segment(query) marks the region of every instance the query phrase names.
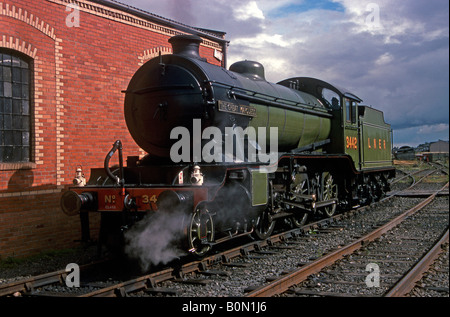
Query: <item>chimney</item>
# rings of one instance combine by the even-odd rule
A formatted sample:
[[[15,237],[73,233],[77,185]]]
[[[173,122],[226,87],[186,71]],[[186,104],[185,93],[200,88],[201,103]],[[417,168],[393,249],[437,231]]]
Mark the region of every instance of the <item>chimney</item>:
[[[194,35],[178,35],[169,39],[169,43],[171,43],[173,51],[173,54],[177,55],[181,55],[187,57],[199,59],[206,62],[205,58],[200,57],[199,51],[200,43],[202,43],[202,39],[198,36]]]

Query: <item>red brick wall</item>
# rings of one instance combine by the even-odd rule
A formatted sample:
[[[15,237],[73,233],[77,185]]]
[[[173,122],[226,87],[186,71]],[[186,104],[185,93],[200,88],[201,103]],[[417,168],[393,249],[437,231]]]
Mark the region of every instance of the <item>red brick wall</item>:
[[[59,196],[64,186],[71,183],[78,165],[82,165],[88,179],[90,168],[102,166],[104,158],[117,138],[124,143],[124,156],[142,154],[127,130],[123,114],[124,94],[120,92],[126,89],[133,74],[147,59],[158,52],[158,47],[164,47],[164,53],[170,52],[170,44],[166,41],[172,36],[181,32],[165,27],[153,28],[149,23],[129,14],[84,0],[77,1],[80,11],[79,27],[68,27],[65,20],[72,11],[66,11],[66,0],[0,0],[0,46],[19,51],[34,59],[34,87],[32,105],[33,112],[32,143],[32,162],[25,164],[0,164],[0,259],[10,256],[23,256],[44,250],[75,246],[73,240],[80,239],[79,217],[68,217],[61,212],[59,205]],[[216,43],[208,40],[207,45],[201,47],[201,53],[210,63],[221,64],[214,56],[214,49],[222,50]],[[92,225],[94,237],[98,229],[98,218]]]

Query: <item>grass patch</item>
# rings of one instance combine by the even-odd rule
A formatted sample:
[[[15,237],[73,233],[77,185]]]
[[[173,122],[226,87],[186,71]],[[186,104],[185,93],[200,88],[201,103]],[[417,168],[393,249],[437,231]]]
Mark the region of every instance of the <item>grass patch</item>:
[[[55,259],[67,256],[75,255],[79,251],[76,249],[63,249],[61,250],[51,250],[42,252],[38,254],[23,258],[9,257],[4,259],[0,259],[0,269],[11,269],[19,267],[26,264],[37,262],[50,262]]]

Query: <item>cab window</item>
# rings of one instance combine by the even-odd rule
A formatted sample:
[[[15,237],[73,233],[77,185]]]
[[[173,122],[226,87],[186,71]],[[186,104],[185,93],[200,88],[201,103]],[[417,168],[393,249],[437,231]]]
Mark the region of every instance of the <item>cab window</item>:
[[[354,101],[347,99],[345,99],[346,115],[346,121],[349,123],[356,123],[357,121],[357,109],[358,103],[357,103]]]
[[[325,100],[328,107],[334,110],[336,110],[340,109],[341,105],[340,104],[340,96],[335,92],[329,89],[325,88],[323,88],[321,93],[324,100]]]

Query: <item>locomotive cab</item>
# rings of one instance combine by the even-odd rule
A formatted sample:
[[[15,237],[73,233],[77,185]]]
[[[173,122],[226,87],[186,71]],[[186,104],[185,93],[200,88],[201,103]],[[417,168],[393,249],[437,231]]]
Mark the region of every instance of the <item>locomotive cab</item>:
[[[330,144],[326,146],[326,152],[331,153],[344,153],[350,155],[354,162],[355,166],[359,166],[360,158],[357,150],[359,137],[358,132],[358,105],[362,100],[352,93],[345,89],[314,78],[299,77],[285,80],[279,83],[280,85],[291,86],[294,82],[297,89],[313,95],[322,101],[333,116],[330,135],[333,137]]]

